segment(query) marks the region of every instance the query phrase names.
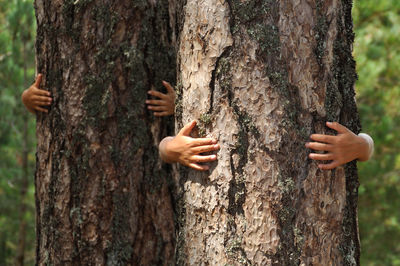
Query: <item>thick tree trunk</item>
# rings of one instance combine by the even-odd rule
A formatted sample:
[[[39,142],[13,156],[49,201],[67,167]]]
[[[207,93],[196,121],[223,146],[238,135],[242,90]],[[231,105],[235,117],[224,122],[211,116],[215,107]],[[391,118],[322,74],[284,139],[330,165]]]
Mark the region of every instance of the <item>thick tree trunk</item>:
[[[178,55],[180,88],[177,108],[178,126],[182,125],[193,119],[200,120],[198,135],[208,134],[218,139],[221,146],[217,161],[207,174],[181,168],[181,192],[177,259],[179,264],[202,265],[250,264],[255,265],[358,265],[360,251],[357,224],[357,199],[358,177],[354,162],[333,171],[318,171],[317,164],[307,159],[308,151],[304,146],[310,134],[327,132],[324,121],[338,121],[356,132],[360,129],[353,89],[356,76],[352,50],[353,37],[351,13],[352,0],[281,1],[277,0],[251,1],[188,0],[181,2],[185,10]]]
[[[43,86],[52,92],[54,102],[48,114],[38,116],[37,129],[38,145],[37,149],[36,194],[37,218],[37,265],[137,265],[170,264],[174,256],[174,232],[172,203],[167,181],[170,177],[168,169],[162,167],[158,154],[157,146],[161,137],[165,137],[168,119],[157,120],[144,108],[147,91],[153,87],[161,89],[161,80],[175,81],[175,60],[171,28],[169,22],[170,12],[167,0],[132,1],[128,0],[111,1],[69,0],[60,1],[35,0],[38,29],[37,45],[38,72],[44,74]]]

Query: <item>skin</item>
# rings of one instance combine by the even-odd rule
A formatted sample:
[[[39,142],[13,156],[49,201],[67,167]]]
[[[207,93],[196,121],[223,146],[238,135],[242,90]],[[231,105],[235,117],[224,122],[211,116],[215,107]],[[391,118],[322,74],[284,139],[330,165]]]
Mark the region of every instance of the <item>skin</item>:
[[[164,138],[159,145],[159,150],[162,160],[168,163],[173,163],[177,162],[181,164],[200,171],[205,171],[209,169],[209,165],[203,165],[198,163],[211,162],[217,160],[217,156],[215,154],[211,155],[200,155],[203,153],[219,150],[220,147],[216,140],[209,138],[194,138],[190,137],[190,133],[196,125],[196,121],[192,121],[183,127],[180,131],[177,136]]]
[[[34,84],[32,85],[22,93],[21,98],[23,103],[29,112],[36,114],[36,111],[48,113],[47,109],[43,108],[43,106],[50,106],[52,102],[51,93],[45,90],[40,89],[40,85],[42,78],[42,74],[38,74],[38,75]]]
[[[313,150],[325,152],[326,153],[310,153],[309,158],[314,160],[325,161],[332,161],[326,164],[319,164],[318,167],[323,170],[330,170],[354,160],[364,161],[368,160],[369,154],[369,149],[368,142],[363,138],[357,135],[342,125],[336,122],[327,122],[326,124],[329,128],[334,129],[338,133],[336,136],[319,134],[314,134],[309,137],[315,142],[306,143],[306,147]]]
[[[168,82],[164,81],[162,83],[167,90],[167,94],[166,94],[153,90],[148,91],[148,94],[152,96],[156,97],[159,99],[154,99],[146,100],[147,108],[152,111],[154,111],[154,116],[159,116],[157,117],[173,115],[175,110],[175,99],[176,95],[173,87]]]

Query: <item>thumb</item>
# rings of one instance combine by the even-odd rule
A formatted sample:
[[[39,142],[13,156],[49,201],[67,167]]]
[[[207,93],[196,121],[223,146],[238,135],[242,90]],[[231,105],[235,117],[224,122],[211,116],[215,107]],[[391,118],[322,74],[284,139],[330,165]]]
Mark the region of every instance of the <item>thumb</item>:
[[[178,134],[178,135],[183,136],[189,136],[192,130],[196,125],[196,121],[194,120],[190,122],[183,127]]]
[[[37,75],[36,80],[34,84],[35,87],[40,88],[40,84],[42,80],[42,74],[38,74],[38,77]]]

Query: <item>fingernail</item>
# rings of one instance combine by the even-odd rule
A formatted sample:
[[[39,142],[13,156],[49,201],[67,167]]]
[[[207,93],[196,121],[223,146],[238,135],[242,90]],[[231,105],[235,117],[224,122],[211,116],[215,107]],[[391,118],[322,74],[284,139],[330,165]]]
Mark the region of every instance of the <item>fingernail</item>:
[[[146,100],[145,103],[149,103],[149,100]]]
[[[327,125],[332,125],[334,123],[330,122],[326,122]]]
[[[220,148],[219,144],[218,144],[214,145],[215,150],[216,149],[219,149]]]
[[[309,148],[307,147],[309,147],[309,143],[305,143],[305,147]]]

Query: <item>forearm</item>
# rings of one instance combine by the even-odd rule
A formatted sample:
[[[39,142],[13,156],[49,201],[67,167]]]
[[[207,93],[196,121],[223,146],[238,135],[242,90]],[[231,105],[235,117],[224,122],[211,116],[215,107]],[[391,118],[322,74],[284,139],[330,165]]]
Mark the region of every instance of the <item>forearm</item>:
[[[357,136],[362,140],[362,146],[360,154],[358,157],[358,160],[361,161],[368,161],[372,156],[374,149],[374,142],[372,138],[367,134],[363,133],[361,133]]]
[[[162,160],[167,163],[174,163],[175,161],[173,157],[171,155],[168,148],[168,144],[175,138],[170,136],[169,136],[167,137],[166,137],[160,142],[159,147],[159,153]]]

